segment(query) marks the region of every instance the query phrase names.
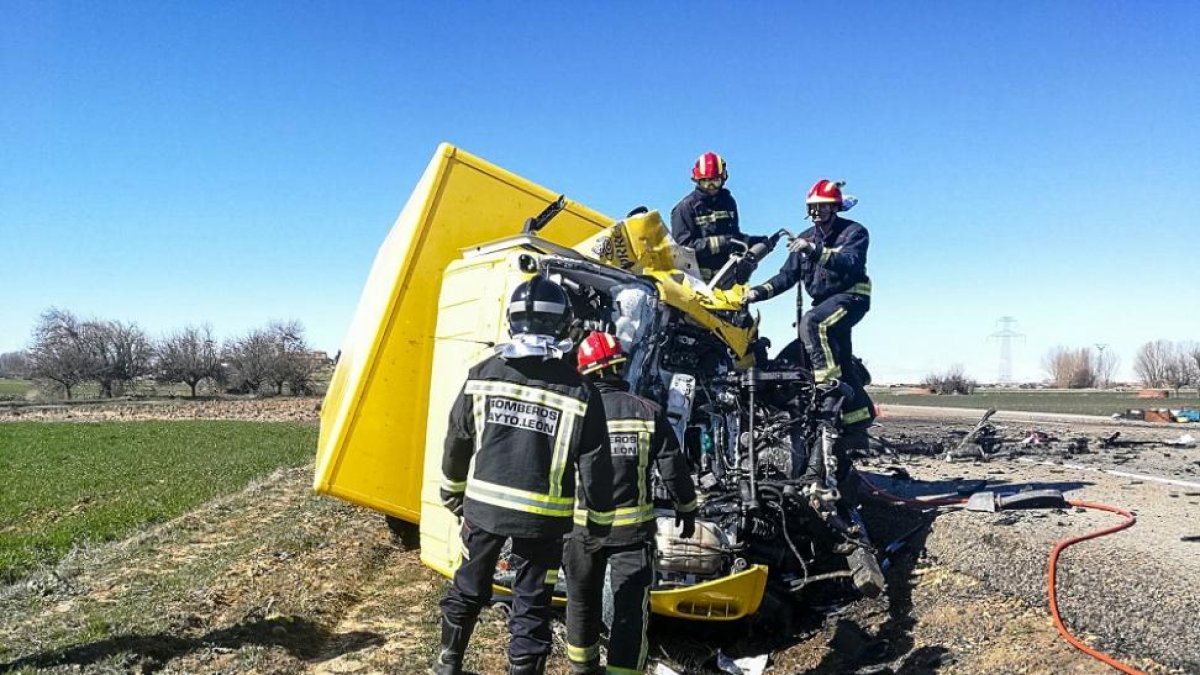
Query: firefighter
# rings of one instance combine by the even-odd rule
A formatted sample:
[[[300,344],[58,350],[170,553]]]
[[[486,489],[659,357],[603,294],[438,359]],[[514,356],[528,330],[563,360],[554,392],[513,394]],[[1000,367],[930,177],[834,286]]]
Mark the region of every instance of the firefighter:
[[[821,179],[812,186],[806,198],[807,213],[814,224],[788,244],[789,255],[780,272],[766,282],[747,291],[744,297],[747,303],[762,301],[780,294],[801,282],[812,299],[812,308],[802,314],[802,296],[798,290],[797,305],[799,337],[818,385],[830,385],[835,379],[850,385],[853,394],[843,406],[840,420],[844,428],[852,431],[869,427],[875,416],[874,406],[864,388],[867,383],[865,371],[852,353],[852,329],[870,309],[871,282],[865,271],[869,237],[867,229],[861,224],[837,215],[853,206],[857,199],[841,194],[844,183]]]
[[[865,271],[869,236],[863,225],[837,215],[853,206],[858,200],[841,192],[844,183],[821,179],[812,186],[806,197],[807,213],[814,224],[789,243],[789,256],[779,273],[763,284],[750,289],[744,296],[747,304],[771,298],[802,282],[813,302],[812,308],[804,314],[801,290],[797,296],[799,339],[821,396],[819,415],[829,415],[840,428],[839,439],[833,447],[839,507],[858,527],[857,541],[845,550],[856,588],[870,596],[879,595],[886,583],[857,508],[859,482],[849,457],[852,449],[868,447],[867,429],[875,419],[875,406],[864,389],[870,378],[860,361],[853,356],[851,330],[870,309],[871,282]],[[804,478],[819,482],[828,478],[822,449],[817,447],[792,457]],[[795,342],[784,349],[779,357],[799,361]],[[803,442],[792,447],[802,448]]]
[[[599,664],[599,639],[605,576],[610,580],[613,617],[610,632],[607,668],[608,675],[644,673],[648,646],[646,632],[649,615],[649,595],[654,576],[653,561],[656,524],[650,477],[655,468],[674,500],[677,526],[683,539],[694,537],[697,502],[689,467],[662,409],[655,403],[630,393],[623,375],[626,358],[619,342],[611,334],[592,332],[581,344],[578,351],[579,371],[591,377],[602,394],[607,417],[613,469],[614,519],[609,536],[599,539],[578,526],[567,542],[564,565],[568,583],[567,626],[567,654],[575,675],[603,674]],[[577,510],[575,523],[582,526],[586,513]]]
[[[538,275],[516,287],[507,310],[510,341],[498,347],[495,354],[472,368],[451,410],[443,458],[442,504],[462,520],[463,559],[440,605],[443,614],[440,650],[432,671],[436,675],[461,675],[465,651],[480,611],[491,600],[493,578],[502,546],[511,539],[510,569],[515,571],[509,627],[508,675],[542,675],[551,646],[550,610],[553,587],[563,556],[563,537],[572,530],[577,500],[584,506],[584,528],[594,536],[605,536],[612,522],[612,466],[602,398],[595,386],[585,381],[566,357],[573,345],[566,338],[572,316],[566,291],[553,282]]]
[[[709,151],[698,158],[692,170],[692,179],[697,187],[673,208],[671,215],[671,234],[675,244],[694,250],[703,280],[708,282],[729,260],[732,254],[741,249],[737,242],[751,246],[768,238],[744,235],[740,230],[737,203],[725,185],[728,177],[726,163],[719,154]],[[727,289],[736,283],[746,283],[752,270],[745,265],[719,285]]]

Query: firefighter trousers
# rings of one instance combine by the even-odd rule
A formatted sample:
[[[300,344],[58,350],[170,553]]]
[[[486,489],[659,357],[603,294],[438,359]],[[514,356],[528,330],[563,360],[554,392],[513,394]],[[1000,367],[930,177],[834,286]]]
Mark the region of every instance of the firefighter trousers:
[[[866,393],[858,368],[852,361],[852,329],[870,309],[870,296],[851,293],[840,293],[829,297],[811,308],[801,319],[799,327],[799,336],[804,346],[816,383],[820,384],[835,379],[843,381],[852,388],[854,395],[845,402],[841,411],[842,424],[848,427],[852,425],[868,426],[875,416],[874,407]]]
[[[606,576],[612,593],[613,616],[609,633],[607,673],[621,675],[642,674],[645,668],[648,648],[647,632],[650,609],[650,588],[654,580],[653,546],[650,542],[618,547],[598,547],[586,537],[577,536],[568,540],[564,560],[567,577],[567,628],[568,658],[574,664],[596,663],[599,659],[599,646]]]
[[[508,624],[510,634],[509,657],[514,658],[549,654],[551,647],[550,613],[554,581],[562,560],[563,544],[561,537],[539,538],[513,538],[510,565],[516,574],[512,585],[513,599]],[[456,626],[474,625],[482,608],[490,603],[496,566],[503,546],[509,537],[488,532],[464,519],[462,530],[463,559],[440,606],[445,618]]]

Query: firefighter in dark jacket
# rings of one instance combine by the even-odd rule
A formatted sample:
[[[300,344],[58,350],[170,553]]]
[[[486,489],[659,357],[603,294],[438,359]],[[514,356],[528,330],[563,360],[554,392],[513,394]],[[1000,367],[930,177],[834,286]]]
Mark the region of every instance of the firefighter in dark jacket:
[[[703,280],[708,281],[729,261],[732,254],[742,248],[739,243],[751,246],[768,238],[744,235],[740,230],[737,204],[730,192],[724,187],[728,177],[725,160],[715,152],[706,152],[697,159],[692,171],[692,179],[697,187],[679,202],[671,211],[671,234],[676,244],[694,250]],[[746,283],[752,270],[748,265],[727,276],[720,286],[727,289],[736,283]]]
[[[467,645],[481,609],[491,600],[493,579],[503,544],[512,539],[510,567],[515,573],[509,628],[508,671],[509,675],[541,675],[551,648],[550,610],[553,587],[563,556],[563,537],[572,530],[577,500],[584,509],[584,529],[604,537],[612,523],[612,467],[603,401],[597,388],[582,378],[568,358],[572,343],[564,339],[571,321],[570,300],[561,286],[539,276],[517,286],[508,308],[510,342],[497,348],[497,353],[472,368],[451,410],[443,457],[441,499],[446,508],[462,518],[463,559],[440,606],[443,614],[440,651],[432,672],[438,675],[460,675]]]
[[[882,592],[886,583],[858,513],[858,479],[849,456],[852,449],[866,448],[869,441],[866,431],[875,418],[875,406],[865,391],[868,375],[852,352],[851,330],[870,309],[871,282],[865,271],[869,237],[865,226],[836,214],[852,207],[858,200],[842,193],[843,183],[823,179],[814,184],[806,198],[807,212],[814,224],[789,243],[789,256],[780,272],[765,283],[749,290],[744,297],[747,303],[773,298],[801,281],[812,299],[813,307],[802,314],[802,292],[797,293],[799,338],[819,391],[823,414],[840,414],[840,434],[834,447],[839,508],[859,525],[858,542],[846,551],[854,585],[871,597]],[[803,479],[827,480],[824,455],[819,447],[807,449],[806,456],[792,458],[800,462]],[[794,343],[782,351],[779,357],[800,360],[788,354],[798,351]],[[802,441],[792,447],[804,447]]]
[[[646,633],[649,616],[649,592],[654,579],[653,559],[656,522],[650,476],[655,467],[675,502],[676,524],[683,538],[691,538],[695,532],[696,494],[687,461],[661,407],[630,392],[622,375],[626,358],[618,341],[611,334],[594,332],[579,346],[578,369],[591,377],[604,397],[613,468],[614,516],[611,532],[604,538],[595,537],[584,528],[586,512],[576,511],[576,528],[566,546],[564,566],[567,577],[567,654],[575,675],[604,674],[599,663],[599,639],[606,572],[611,582],[613,615],[609,639],[607,675],[642,674],[645,669],[648,647]]]
[[[812,308],[802,314],[802,296],[798,290],[797,305],[799,336],[818,386],[837,379],[851,386],[854,394],[841,410],[841,423],[846,430],[866,429],[876,416],[874,406],[866,392],[861,367],[853,357],[851,330],[870,309],[871,282],[865,271],[869,238],[867,229],[859,223],[839,216],[839,212],[849,209],[857,201],[852,197],[842,197],[842,183],[822,179],[813,185],[806,198],[807,212],[814,224],[789,243],[789,256],[779,273],[763,284],[747,291],[744,300],[748,303],[766,300],[782,293],[801,282],[812,299]]]

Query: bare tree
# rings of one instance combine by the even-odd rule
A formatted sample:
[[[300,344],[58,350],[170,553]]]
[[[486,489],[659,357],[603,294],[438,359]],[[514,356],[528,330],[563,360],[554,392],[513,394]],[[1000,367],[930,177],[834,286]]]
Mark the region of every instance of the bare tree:
[[[929,375],[924,379],[923,383],[932,393],[940,395],[953,394],[959,394],[968,395],[973,393],[978,385],[977,381],[967,376],[962,364],[953,364],[945,374],[934,373]]]
[[[223,350],[223,358],[227,371],[227,378],[233,391],[248,393],[257,393],[264,382],[268,381],[272,369],[275,356],[274,340],[266,329],[253,329],[246,334],[227,343]]]
[[[119,387],[130,384],[137,379],[152,372],[154,349],[146,334],[134,323],[126,324],[119,321],[103,321],[97,320],[84,323],[82,333],[85,346],[91,356],[92,371],[89,378],[98,381],[103,397],[112,398]]]
[[[1193,375],[1192,383],[1196,387],[1198,396],[1200,396],[1200,343],[1196,342],[1189,342],[1184,346],[1184,351],[1189,359]]]
[[[71,399],[74,387],[87,380],[94,369],[93,359],[84,339],[84,324],[69,311],[52,308],[43,313],[35,326],[29,353],[30,374],[33,378],[52,382],[63,389],[67,399]]]
[[[1145,343],[1139,349],[1135,357],[1134,370],[1145,387],[1160,387],[1167,386],[1167,376],[1168,364],[1174,349],[1171,342],[1162,339]]]
[[[276,321],[269,324],[267,330],[273,339],[275,350],[268,379],[276,387],[276,393],[281,395],[285,384],[290,385],[293,395],[310,391],[312,376],[318,365],[312,357],[311,352],[304,335],[305,329],[300,322],[292,320],[285,322]]]
[[[1095,386],[1097,379],[1094,360],[1090,348],[1071,349],[1060,345],[1050,349],[1043,358],[1043,366],[1054,386],[1062,388],[1085,388]]]
[[[193,399],[197,394],[197,386],[205,379],[219,380],[221,375],[221,362],[220,353],[210,325],[203,326],[188,326],[163,338],[157,348],[158,378],[164,382],[181,382],[189,385]]]
[[[1192,357],[1185,345],[1177,345],[1169,342],[1170,348],[1166,356],[1164,375],[1164,384],[1172,388],[1177,398],[1181,389],[1195,381],[1195,374]]]
[[[1120,358],[1110,350],[1100,350],[1094,361],[1095,374],[1097,385],[1102,388],[1107,388],[1112,386],[1113,380],[1120,363]]]
[[[29,355],[25,350],[0,353],[0,377],[23,379],[29,377]]]

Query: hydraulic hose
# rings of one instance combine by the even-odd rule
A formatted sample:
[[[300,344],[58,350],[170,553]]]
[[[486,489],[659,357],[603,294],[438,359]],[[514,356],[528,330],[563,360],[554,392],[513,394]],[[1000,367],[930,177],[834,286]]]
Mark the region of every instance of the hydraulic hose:
[[[1051,615],[1056,629],[1068,643],[1088,655],[1128,675],[1147,675],[1143,672],[1127,665],[1104,653],[1089,647],[1068,631],[1059,612],[1056,587],[1057,565],[1060,553],[1071,545],[1084,541],[1115,533],[1128,528],[1136,523],[1136,517],[1126,509],[1104,504],[1072,500],[1068,500],[1068,504],[1082,508],[1105,511],[1123,516],[1125,520],[1117,525],[1077,536],[1069,537],[1058,542],[1050,554],[1048,568],[1048,592]]]
[[[1069,505],[1081,508],[1104,511],[1123,516],[1125,520],[1118,525],[1063,539],[1057,542],[1049,555],[1048,568],[1048,593],[1050,612],[1056,630],[1070,645],[1097,660],[1128,675],[1147,675],[1144,671],[1138,670],[1104,653],[1090,647],[1078,639],[1066,628],[1059,610],[1057,598],[1057,565],[1061,552],[1076,543],[1112,534],[1128,528],[1136,523],[1136,517],[1126,509],[1099,503],[1074,500],[1066,500]],[[884,501],[917,508],[925,508],[957,505],[965,503],[968,499],[961,497],[953,497],[929,499],[913,499],[892,494],[875,485],[860,474],[860,479],[870,492]]]

